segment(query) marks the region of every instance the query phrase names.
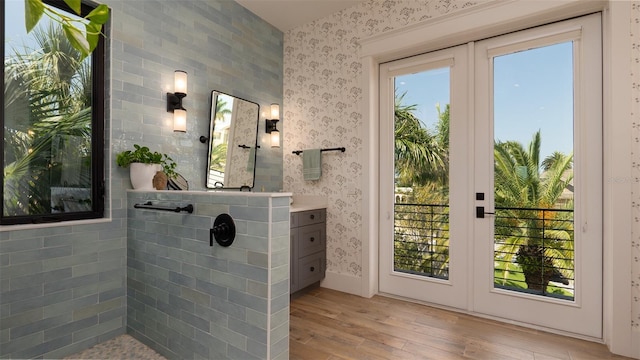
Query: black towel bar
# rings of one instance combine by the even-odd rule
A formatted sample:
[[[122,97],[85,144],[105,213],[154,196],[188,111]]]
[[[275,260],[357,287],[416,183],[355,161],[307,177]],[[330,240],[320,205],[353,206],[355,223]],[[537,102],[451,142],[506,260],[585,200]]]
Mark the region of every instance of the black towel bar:
[[[330,151],[338,151],[345,152],[347,148],[343,147],[337,147],[335,148],[326,148],[320,149],[321,152]],[[295,150],[297,151],[292,151],[293,154],[299,155],[304,152],[302,151],[304,150]]]
[[[151,201],[147,201],[146,203],[142,204],[135,204],[134,207],[135,208],[158,210],[176,212],[180,212],[185,211],[192,214],[194,209],[192,204],[189,204],[183,207],[174,207],[176,208],[166,207],[154,206]]]

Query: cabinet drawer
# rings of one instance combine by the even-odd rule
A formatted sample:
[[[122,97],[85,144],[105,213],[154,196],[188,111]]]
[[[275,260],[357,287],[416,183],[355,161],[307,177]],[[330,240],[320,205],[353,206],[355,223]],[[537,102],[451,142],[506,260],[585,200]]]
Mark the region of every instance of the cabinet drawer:
[[[326,236],[325,223],[318,224],[303,226],[298,228],[297,245],[297,254],[299,258],[324,250],[326,241]]]
[[[303,288],[323,279],[325,274],[324,270],[325,262],[325,253],[321,252],[299,259],[297,271],[298,271],[297,284],[297,288]]]
[[[301,212],[297,213],[297,226],[303,226],[320,223],[324,223],[325,219],[326,209],[317,209],[319,210],[314,210]]]

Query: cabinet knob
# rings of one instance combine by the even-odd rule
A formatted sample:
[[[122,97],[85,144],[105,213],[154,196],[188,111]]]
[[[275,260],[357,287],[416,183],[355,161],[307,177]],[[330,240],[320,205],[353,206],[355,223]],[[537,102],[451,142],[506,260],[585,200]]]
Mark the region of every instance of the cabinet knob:
[[[312,214],[310,216],[311,221],[312,220],[316,217]]]
[[[311,237],[310,240],[312,242],[314,242],[315,238],[313,237]]]
[[[310,266],[310,270],[312,273],[315,269],[316,268],[312,266],[311,268]]]

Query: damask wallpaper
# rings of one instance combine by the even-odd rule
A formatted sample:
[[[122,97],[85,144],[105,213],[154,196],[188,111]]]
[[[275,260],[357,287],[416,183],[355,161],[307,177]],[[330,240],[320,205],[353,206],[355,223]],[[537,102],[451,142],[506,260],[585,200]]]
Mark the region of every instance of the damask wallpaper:
[[[327,269],[332,272],[360,277],[362,269],[362,193],[360,187],[362,180],[363,132],[362,99],[362,69],[359,40],[420,21],[449,13],[474,5],[473,1],[443,0],[432,1],[400,0],[372,0],[289,31],[284,35],[284,77],[283,82],[284,96],[283,103],[284,169],[283,190],[299,195],[322,195],[327,197],[329,206],[327,210]],[[304,181],[302,174],[302,157],[292,154],[293,150],[346,146],[346,152],[324,152],[322,156],[322,178],[317,181]]]
[[[298,194],[326,196],[328,200],[327,219],[327,265],[329,271],[357,277],[362,276],[362,193],[359,187],[362,181],[363,133],[362,99],[360,49],[358,44],[361,39],[475,5],[476,1],[438,0],[372,0],[289,31],[284,36],[284,98],[283,102],[284,170],[283,190]],[[632,101],[633,137],[640,140],[640,2],[634,2],[629,45],[633,52],[633,95]],[[640,205],[634,209],[635,222],[632,232],[633,282],[631,326],[640,332]],[[318,181],[304,181],[302,175],[302,158],[290,153],[298,149],[345,146],[346,153],[323,153],[322,178]],[[634,183],[633,199],[635,204],[640,203],[640,180]],[[633,157],[636,164],[640,164],[640,141],[636,140]],[[640,178],[640,165],[635,170]]]
[[[640,162],[640,55],[640,2],[635,2],[632,6],[630,41],[632,48],[632,99],[631,120],[633,123],[633,130],[634,146],[632,155],[632,159],[634,163],[635,177],[632,198],[634,206],[634,220],[631,255],[632,257],[632,314],[631,318],[633,328],[636,332],[640,332],[640,175],[638,165]]]

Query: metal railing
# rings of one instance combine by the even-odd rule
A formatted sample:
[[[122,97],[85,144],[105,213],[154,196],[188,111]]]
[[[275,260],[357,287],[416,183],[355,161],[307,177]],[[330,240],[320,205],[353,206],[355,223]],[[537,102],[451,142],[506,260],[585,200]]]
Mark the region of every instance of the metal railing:
[[[540,295],[572,300],[574,291],[574,249],[573,210],[565,209],[496,207],[494,221],[494,286],[498,288]],[[404,203],[396,203],[394,219],[394,267],[395,271],[442,279],[449,279],[449,205]]]
[[[449,273],[449,205],[397,203],[395,207],[394,224],[394,269],[397,271],[444,279],[448,279]]]

